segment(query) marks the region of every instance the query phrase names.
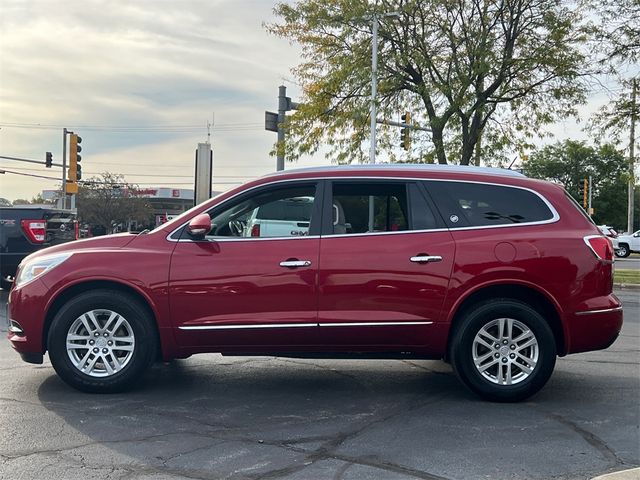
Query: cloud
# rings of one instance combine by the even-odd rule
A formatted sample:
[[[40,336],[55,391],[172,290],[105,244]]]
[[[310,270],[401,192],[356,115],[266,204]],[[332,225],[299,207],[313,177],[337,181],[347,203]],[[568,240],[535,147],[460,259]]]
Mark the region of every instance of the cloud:
[[[275,162],[267,157],[276,136],[263,130],[264,110],[276,108],[277,87],[299,59],[297,48],[264,32],[262,22],[272,20],[272,2],[243,0],[175,1],[12,1],[2,0],[0,23],[0,123],[54,126],[45,128],[18,128],[4,125],[0,130],[0,148],[3,155],[42,159],[45,151],[52,151],[56,162],[62,157],[62,126],[72,129],[83,137],[83,167],[85,171],[102,171],[101,163],[125,164],[112,166],[123,173],[139,173],[138,165],[176,164],[178,158],[183,172],[192,170],[193,155],[197,142],[206,140],[206,124],[214,111],[216,124],[228,126],[214,133],[215,154],[221,165],[227,163],[249,178],[272,169]],[[57,182],[0,175],[1,196],[12,198],[36,195],[41,188],[53,188]],[[38,168],[32,165],[0,160],[4,168]],[[40,174],[60,176],[59,171],[42,169]],[[269,167],[253,171],[257,159]]]

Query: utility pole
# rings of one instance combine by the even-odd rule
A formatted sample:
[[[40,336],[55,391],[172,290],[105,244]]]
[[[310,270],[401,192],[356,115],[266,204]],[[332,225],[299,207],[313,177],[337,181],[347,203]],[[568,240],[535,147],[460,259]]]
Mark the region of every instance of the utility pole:
[[[635,150],[635,125],[637,118],[637,105],[636,101],[637,95],[637,82],[635,78],[632,81],[631,110],[630,141],[629,168],[628,172],[629,176],[628,185],[628,224],[627,229],[629,234],[633,233],[634,229],[634,195],[635,173],[635,160],[634,156]]]

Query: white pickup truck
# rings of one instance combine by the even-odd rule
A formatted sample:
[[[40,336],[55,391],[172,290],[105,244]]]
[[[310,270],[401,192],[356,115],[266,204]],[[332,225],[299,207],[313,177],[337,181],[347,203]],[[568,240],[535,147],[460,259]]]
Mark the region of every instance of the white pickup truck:
[[[313,199],[308,197],[299,197],[280,200],[265,204],[255,209],[249,217],[244,228],[243,236],[248,237],[272,237],[305,236],[309,234],[309,229]]]
[[[630,235],[618,235],[618,246],[615,252],[616,256],[624,258],[629,256],[632,252],[636,252],[640,253],[640,230],[639,230]]]

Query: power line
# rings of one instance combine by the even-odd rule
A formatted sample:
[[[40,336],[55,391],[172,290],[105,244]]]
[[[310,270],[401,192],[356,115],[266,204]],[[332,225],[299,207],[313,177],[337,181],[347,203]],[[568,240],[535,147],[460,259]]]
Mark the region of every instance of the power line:
[[[137,176],[169,178],[169,177],[188,178],[193,178],[193,175],[173,174],[150,174],[142,172],[138,173],[132,172],[134,173],[122,173],[122,175],[127,176]],[[254,176],[242,175],[215,175],[214,173],[214,178],[258,178]],[[24,167],[10,167],[15,170],[28,171],[34,171],[41,172],[43,169]],[[94,175],[99,175],[104,172],[94,172],[86,171],[85,174]]]
[[[60,178],[56,177],[52,177],[40,175],[18,172],[2,169],[0,169],[0,172],[30,177],[45,179],[52,180],[60,180]]]
[[[0,171],[8,174],[12,174],[22,176],[51,180],[59,181],[60,179],[56,177],[52,177],[27,173],[13,171],[1,169]],[[142,185],[159,186],[158,183],[162,184],[173,185],[171,186],[180,185],[193,185],[193,182],[131,182],[137,185]],[[218,182],[214,181],[213,184],[216,185],[240,185],[244,182]],[[85,181],[81,181],[77,182],[81,185],[84,184],[99,184],[103,182]]]
[[[6,122],[0,124],[1,127],[12,128],[46,130],[56,130],[68,127],[74,129],[81,129],[85,131],[97,131],[117,133],[200,133],[208,127],[201,125],[69,125],[29,123],[22,123]],[[236,132],[262,130],[264,124],[260,123],[229,123],[225,124],[218,124],[212,128],[212,132]]]

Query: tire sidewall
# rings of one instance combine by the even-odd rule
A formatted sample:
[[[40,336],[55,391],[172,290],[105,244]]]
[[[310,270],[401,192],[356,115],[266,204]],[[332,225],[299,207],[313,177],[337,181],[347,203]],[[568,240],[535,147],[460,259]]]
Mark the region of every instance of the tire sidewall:
[[[455,371],[464,383],[475,392],[485,399],[504,402],[520,401],[534,394],[544,386],[552,373],[556,359],[556,347],[553,332],[542,316],[535,310],[522,302],[511,300],[493,300],[479,305],[468,313],[456,333],[451,352],[452,361]],[[474,364],[472,352],[474,338],[480,329],[488,323],[499,318],[509,318],[517,320],[527,326],[535,336],[538,343],[539,357],[535,368],[528,378],[514,385],[508,386],[495,384],[483,377]]]
[[[155,349],[155,338],[148,312],[138,301],[128,295],[115,291],[96,290],[83,293],[69,300],[57,313],[52,322],[48,337],[48,346],[49,354],[53,367],[61,378],[70,385],[82,391],[104,393],[111,393],[121,391],[131,387],[149,365],[154,357]],[[77,318],[87,312],[96,309],[107,309],[116,312],[127,320],[133,331],[135,342],[135,346],[132,357],[124,368],[118,372],[108,377],[92,377],[79,371],[72,363],[66,348],[66,338],[70,328]]]

